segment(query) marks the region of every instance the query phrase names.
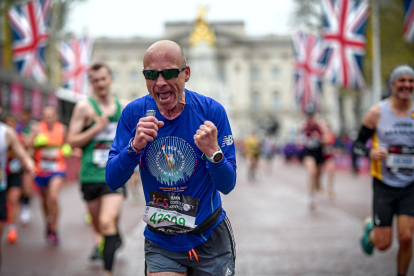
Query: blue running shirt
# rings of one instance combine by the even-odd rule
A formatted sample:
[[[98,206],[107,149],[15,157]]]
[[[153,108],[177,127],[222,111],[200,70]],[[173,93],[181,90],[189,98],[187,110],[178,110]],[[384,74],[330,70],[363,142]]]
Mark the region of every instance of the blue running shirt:
[[[176,118],[171,120],[167,119],[159,112],[155,101],[151,95],[147,95],[132,102],[126,106],[118,123],[116,135],[111,148],[106,168],[106,181],[109,187],[114,190],[125,184],[134,172],[134,168],[139,164],[145,198],[147,204],[143,216],[145,222],[157,227],[174,224],[180,227],[194,227],[199,225],[222,205],[220,193],[227,194],[235,187],[236,179],[236,167],[235,150],[232,133],[226,112],[222,105],[210,98],[185,89],[186,104],[181,114]],[[172,251],[187,251],[207,241],[214,229],[224,218],[226,214],[223,208],[220,218],[215,225],[201,234],[187,234],[165,235],[151,231],[146,227],[144,234],[146,238],[159,246]],[[159,129],[158,134],[154,141],[147,144],[141,155],[127,152],[129,142],[135,135],[137,124],[140,118],[145,117],[148,110],[156,110],[156,119],[164,122],[164,126]],[[223,159],[218,163],[213,163],[202,158],[203,154],[195,144],[193,136],[199,128],[207,120],[212,121],[218,130],[218,142],[224,155]],[[181,216],[163,213],[159,208],[173,206],[181,211]]]

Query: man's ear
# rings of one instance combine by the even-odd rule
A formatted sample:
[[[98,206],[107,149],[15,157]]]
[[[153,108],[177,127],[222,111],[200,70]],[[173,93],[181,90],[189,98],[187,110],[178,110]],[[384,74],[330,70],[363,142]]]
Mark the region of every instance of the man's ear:
[[[185,74],[185,82],[188,82],[189,78],[190,80],[191,71],[190,66],[187,65],[187,68],[184,70]]]

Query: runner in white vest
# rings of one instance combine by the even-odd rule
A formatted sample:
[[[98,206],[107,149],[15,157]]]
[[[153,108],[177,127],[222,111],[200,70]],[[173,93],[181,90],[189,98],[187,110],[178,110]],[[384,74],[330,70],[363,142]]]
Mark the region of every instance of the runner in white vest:
[[[16,134],[15,130],[5,124],[0,122],[0,237],[2,236],[3,226],[7,216],[6,201],[7,175],[5,171],[6,165],[7,164],[8,150],[10,148],[21,162],[25,170],[29,171],[34,176],[34,163],[30,156],[26,151],[19,141]],[[0,252],[0,267],[1,265],[1,250]],[[0,114],[3,108],[0,105]],[[1,238],[0,240],[0,249],[1,247]]]
[[[361,239],[361,245],[365,253],[372,254],[374,247],[380,250],[385,250],[390,247],[392,240],[392,224],[394,213],[397,217],[399,247],[398,258],[398,275],[406,275],[409,268],[413,250],[412,242],[414,229],[414,113],[413,102],[411,98],[414,90],[414,70],[407,65],[401,65],[393,69],[390,75],[391,96],[371,108],[364,118],[362,127],[353,149],[354,153],[363,156],[369,156],[371,160],[371,173],[373,177],[373,217],[366,220],[363,237]],[[366,148],[365,142],[372,137],[372,149]]]

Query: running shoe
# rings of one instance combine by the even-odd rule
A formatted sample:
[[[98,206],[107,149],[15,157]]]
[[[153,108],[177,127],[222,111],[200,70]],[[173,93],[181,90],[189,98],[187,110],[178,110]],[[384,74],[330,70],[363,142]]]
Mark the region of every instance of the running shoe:
[[[91,255],[90,256],[90,260],[96,260],[101,258],[101,256],[98,246],[97,246],[95,247],[94,247]]]
[[[365,220],[364,224],[364,228],[363,226],[364,231],[363,235],[360,240],[361,246],[364,252],[368,255],[369,255],[373,254],[374,246],[371,244],[369,235],[374,226],[374,222],[371,217],[369,217]]]
[[[13,244],[17,243],[18,239],[18,237],[17,230],[15,228],[11,227],[12,228],[9,228],[7,235],[7,241],[9,244]]]
[[[59,238],[57,234],[58,233],[56,233],[52,231],[47,235],[47,241],[50,245],[55,246],[59,245]]]
[[[49,245],[56,246],[59,244],[59,238],[56,232],[52,230],[51,229],[49,225],[47,227],[46,240]]]
[[[22,207],[20,215],[20,220],[23,226],[29,223],[31,219],[31,213],[30,206],[26,204],[23,204]]]

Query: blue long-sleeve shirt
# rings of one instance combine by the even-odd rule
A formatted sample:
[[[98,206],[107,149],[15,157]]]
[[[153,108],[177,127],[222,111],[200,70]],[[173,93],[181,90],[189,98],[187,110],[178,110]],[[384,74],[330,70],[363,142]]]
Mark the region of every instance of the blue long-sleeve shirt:
[[[111,148],[106,168],[106,181],[109,187],[114,190],[125,184],[133,173],[136,166],[140,163],[140,170],[147,207],[151,205],[157,193],[170,193],[170,195],[182,194],[199,200],[195,221],[195,225],[199,225],[215,211],[221,204],[220,192],[227,194],[235,187],[236,179],[236,168],[235,149],[231,130],[226,113],[222,105],[212,99],[186,89],[186,104],[182,113],[176,119],[168,120],[158,111],[155,100],[149,95],[138,99],[130,103],[124,110],[118,124],[116,136]],[[200,235],[196,234],[180,234],[172,236],[168,236],[151,231],[146,228],[144,234],[147,239],[166,249],[174,251],[187,251],[205,242],[219,223],[223,220],[226,214],[223,208],[220,218],[215,225]],[[146,117],[146,110],[156,110],[156,118],[164,122],[164,126],[159,129],[158,135],[154,141],[147,144],[141,155],[127,152],[130,139],[135,136],[136,126],[141,117]],[[195,144],[193,137],[197,130],[207,120],[212,121],[218,130],[218,142],[225,157],[218,163],[212,163],[202,158],[202,153]]]

